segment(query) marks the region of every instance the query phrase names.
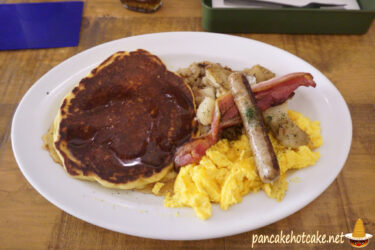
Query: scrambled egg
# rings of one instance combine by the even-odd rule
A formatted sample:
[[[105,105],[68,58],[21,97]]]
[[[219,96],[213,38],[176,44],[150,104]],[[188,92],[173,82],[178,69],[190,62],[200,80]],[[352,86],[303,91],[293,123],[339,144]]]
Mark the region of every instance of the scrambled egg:
[[[319,152],[314,152],[311,150],[322,146],[322,139],[320,135],[320,123],[317,121],[313,122],[299,113],[294,111],[289,111],[289,116],[295,121],[297,125],[309,135],[311,140],[310,145],[302,146],[295,150],[282,146],[270,133],[270,138],[279,162],[281,175],[276,182],[270,184],[266,184],[262,182],[257,174],[252,152],[246,135],[242,135],[239,139],[235,141],[221,140],[207,150],[205,155],[198,164],[192,164],[182,167],[175,181],[174,186],[173,194],[169,193],[165,196],[164,206],[169,207],[181,207],[185,206],[192,207],[199,218],[204,220],[210,217],[212,213],[211,203],[218,203],[222,209],[226,210],[232,205],[241,202],[243,196],[250,192],[256,192],[262,189],[268,196],[279,201],[282,200],[288,187],[288,182],[286,181],[285,174],[289,169],[300,169],[315,164],[320,156]],[[160,184],[156,183],[154,189],[160,189]]]

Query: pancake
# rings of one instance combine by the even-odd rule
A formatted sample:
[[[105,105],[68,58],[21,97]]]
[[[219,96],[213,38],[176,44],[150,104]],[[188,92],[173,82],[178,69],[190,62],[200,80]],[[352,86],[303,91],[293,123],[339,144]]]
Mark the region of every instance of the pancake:
[[[161,60],[156,56],[144,50],[139,50],[131,52],[117,52],[104,61],[85,78],[65,97],[53,124],[44,138],[46,147],[50,152],[53,159],[61,164],[69,175],[82,179],[97,181],[106,187],[125,189],[142,188],[146,185],[162,179],[173,167],[173,156],[177,148],[189,140],[195,130],[195,112],[194,97],[190,88],[180,76],[168,70]]]

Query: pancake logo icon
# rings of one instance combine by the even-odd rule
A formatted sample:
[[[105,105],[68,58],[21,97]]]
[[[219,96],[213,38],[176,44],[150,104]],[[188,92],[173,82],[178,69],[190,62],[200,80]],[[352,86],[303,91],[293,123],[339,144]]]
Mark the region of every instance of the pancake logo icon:
[[[368,245],[369,241],[369,239],[373,236],[370,234],[365,233],[365,230],[362,219],[358,218],[356,222],[353,231],[353,233],[349,233],[344,236],[349,239],[350,245],[356,248],[362,248]]]

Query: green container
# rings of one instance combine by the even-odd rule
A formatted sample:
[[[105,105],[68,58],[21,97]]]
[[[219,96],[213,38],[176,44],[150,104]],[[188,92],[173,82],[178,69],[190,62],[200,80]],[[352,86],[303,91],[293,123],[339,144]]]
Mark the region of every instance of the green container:
[[[212,4],[211,0],[201,0],[202,6],[202,25],[205,30],[214,32],[235,33],[287,33],[294,34],[298,33],[311,34],[363,34],[367,32],[375,16],[375,0],[358,0],[361,10],[336,10],[300,8],[259,9],[224,8],[212,8]]]

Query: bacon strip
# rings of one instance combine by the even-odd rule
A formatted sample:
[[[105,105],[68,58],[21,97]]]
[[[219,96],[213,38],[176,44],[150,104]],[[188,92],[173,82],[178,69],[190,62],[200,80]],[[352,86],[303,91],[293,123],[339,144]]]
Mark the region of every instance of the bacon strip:
[[[308,87],[310,86],[315,87],[316,85],[311,74],[299,72],[300,73],[293,73],[283,76],[271,79],[252,86],[251,89],[255,95],[256,100],[258,108],[263,111],[272,106],[275,106],[284,103],[288,99],[294,95],[293,91],[297,89],[300,86],[304,86]]]
[[[212,119],[210,132],[202,137],[194,138],[190,141],[178,148],[175,154],[174,165],[176,170],[178,171],[179,167],[187,165],[193,163],[199,162],[201,158],[205,155],[206,150],[216,143],[218,140],[218,136],[220,129],[219,125],[220,123],[220,112],[217,100],[216,101]]]
[[[295,73],[291,73],[280,77],[276,77],[259,83],[251,86],[251,88],[254,93],[258,93],[263,91],[272,89],[280,85],[284,86],[287,85],[296,84],[296,83],[300,86],[311,86],[315,88],[316,84],[313,80],[313,76],[309,73],[301,72],[297,72]]]
[[[218,103],[221,115],[221,120],[219,125],[220,129],[221,129],[237,125],[242,123],[242,121],[237,108],[234,101],[233,97],[234,96],[230,93],[227,94],[222,96],[218,98]]]
[[[243,123],[234,101],[233,95],[229,93],[217,99],[211,125],[211,129],[209,133],[201,137],[195,138],[178,148],[175,154],[175,159],[174,161],[177,171],[179,167],[198,162],[205,154],[206,150],[218,141],[218,135],[221,129],[237,125]],[[251,89],[255,96],[258,108],[263,111],[272,106],[275,106],[281,104],[294,95],[294,90],[300,86],[315,87],[316,85],[311,74],[307,73],[292,73],[287,75],[271,79],[252,86]]]

